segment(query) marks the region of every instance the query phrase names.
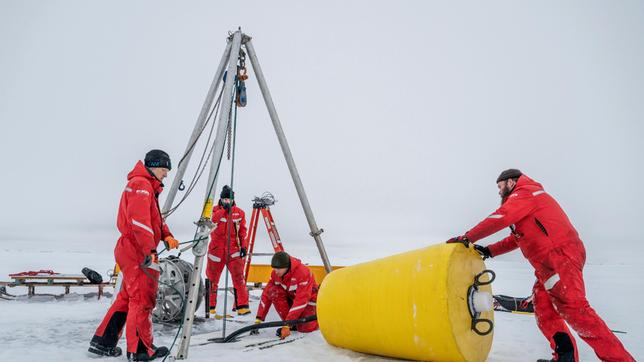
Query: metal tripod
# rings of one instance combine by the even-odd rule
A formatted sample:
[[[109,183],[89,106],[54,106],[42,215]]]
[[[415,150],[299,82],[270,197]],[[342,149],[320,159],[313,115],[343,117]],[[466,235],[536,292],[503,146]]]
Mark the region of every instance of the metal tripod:
[[[224,81],[223,96],[211,159],[207,190],[204,206],[200,220],[195,223],[198,227],[196,239],[202,239],[193,246],[193,254],[195,255],[194,268],[189,287],[189,293],[185,305],[182,334],[176,359],[187,359],[199,288],[199,281],[201,276],[204,257],[207,251],[209,236],[213,226],[210,219],[215,192],[215,186],[225,143],[227,122],[230,116],[235,79],[233,75],[237,74],[237,62],[243,47],[248,54],[284,156],[310,228],[310,235],[314,238],[327,274],[332,271],[320,234],[324,231],[318,228],[278,116],[250,37],[245,34],[239,29],[227,38],[227,45],[211,85],[189,141],[187,147],[172,184],[163,208],[163,214],[167,213],[172,207],[176,194],[180,186],[196,142],[207,119],[225,69],[228,75]]]

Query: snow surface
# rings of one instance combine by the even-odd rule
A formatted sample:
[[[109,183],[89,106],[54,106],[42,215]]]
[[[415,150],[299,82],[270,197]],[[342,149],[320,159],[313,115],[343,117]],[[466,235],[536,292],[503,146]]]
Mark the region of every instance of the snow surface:
[[[25,301],[12,301],[0,300],[0,339],[3,343],[0,353],[0,361],[14,360],[85,361],[92,357],[87,353],[88,342],[110,304],[110,299],[87,299],[72,294],[61,300],[46,297]],[[40,240],[3,242],[0,251],[0,279],[6,280],[9,273],[27,270],[50,269],[63,273],[79,273],[82,267],[90,266],[103,274],[113,266],[111,233],[65,237],[52,235]],[[644,358],[644,348],[638,341],[644,331],[644,319],[638,311],[638,306],[644,295],[641,279],[644,267],[633,264],[589,264],[585,270],[588,297],[592,305],[612,329],[628,332],[617,335],[636,359]],[[391,359],[363,354],[327,345],[319,331],[308,334],[293,333],[293,342],[262,350],[246,345],[275,338],[272,329],[263,330],[259,336],[247,336],[238,343],[198,345],[208,338],[221,336],[222,321],[210,320],[195,327],[189,354],[190,361],[208,361],[218,356],[233,360],[245,360],[378,361]],[[549,347],[537,328],[533,316],[503,313],[496,313],[494,342],[488,361],[533,361],[550,355]],[[534,278],[530,267],[526,262],[500,259],[486,263],[498,274],[493,286],[494,293],[520,296],[529,295]],[[399,246],[400,250],[343,250],[343,261],[348,261],[350,255],[360,256],[359,261],[387,255],[392,252],[422,247],[428,243],[416,243]],[[175,335],[176,329],[155,324],[155,345],[170,345]],[[581,361],[597,361],[594,353],[583,341],[579,341]],[[317,263],[316,250],[312,244],[308,249],[300,246],[304,260]],[[9,293],[26,294],[25,288],[9,288]],[[240,327],[241,323],[227,323],[227,332]],[[88,293],[90,289],[75,288],[72,293]],[[251,298],[251,307],[254,312],[257,307],[257,298]],[[253,322],[253,314],[237,320]],[[276,315],[273,310],[266,320],[275,320]],[[42,288],[41,293],[63,292]],[[182,257],[192,262],[192,254],[186,253]],[[102,240],[100,244],[87,242],[91,239]],[[125,350],[125,337],[118,344]],[[219,307],[223,306],[223,297],[220,292]],[[258,296],[258,290],[251,294]],[[204,315],[200,307],[199,315]]]

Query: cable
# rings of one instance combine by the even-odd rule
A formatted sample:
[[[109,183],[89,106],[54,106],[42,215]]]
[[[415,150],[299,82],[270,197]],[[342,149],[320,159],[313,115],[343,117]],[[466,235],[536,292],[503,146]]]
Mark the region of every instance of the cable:
[[[191,153],[196,144],[211,118],[214,110],[217,106],[217,104],[220,100],[221,94],[223,90],[223,87],[219,95],[214,107],[211,110],[211,111],[207,117],[203,127],[202,128],[199,134],[195,140],[189,147],[181,158],[178,163],[179,168],[187,156]]]
[[[186,200],[193,190],[204,171],[208,163],[211,154],[214,147],[214,141],[209,151],[209,145],[216,122],[214,120],[212,123],[211,129],[199,162],[196,169],[195,174],[189,184],[188,189],[180,201],[176,205],[166,212],[165,216],[166,218],[170,215]],[[212,115],[216,113],[219,108],[221,97],[223,93],[223,88],[218,97],[217,101],[210,114],[209,119]],[[208,155],[204,163],[204,158],[207,153]]]
[[[186,192],[178,203],[167,211],[164,215],[165,218],[169,217],[188,197],[196,186],[204,171],[213,152],[215,144],[213,143],[209,148],[209,144],[215,127],[216,122],[213,120],[207,140],[198,165],[196,169],[195,174],[190,182]],[[208,121],[206,122],[202,131],[205,130],[205,126],[210,122],[212,115],[217,113],[220,106],[223,93],[223,86],[215,104],[208,117]],[[204,162],[206,155],[208,155]]]
[[[176,334],[174,339],[168,350],[168,354],[163,358],[162,362],[166,360],[171,354],[172,349],[175,344],[179,334],[183,327],[183,322],[185,315],[185,300],[183,294],[172,285],[168,283],[161,281],[160,278],[158,279],[153,278],[147,271],[147,267],[144,264],[140,265],[141,269],[145,275],[154,281],[161,284],[168,286],[174,290],[178,294],[181,299],[182,309],[183,315]]]
[[[226,263],[227,270],[225,278],[225,290],[228,291],[229,268],[230,258],[231,229],[233,225],[233,222],[231,222],[232,216],[231,210],[234,205],[234,162],[235,158],[234,155],[235,153],[233,149],[231,163],[231,174],[230,187],[232,191],[232,201],[230,210],[228,211],[227,224],[227,238],[225,251]],[[226,317],[227,303],[228,297],[225,293],[224,303],[223,320],[222,338],[225,338],[226,328]],[[233,88],[235,89],[232,93],[231,102],[231,108],[229,114],[229,119],[228,123],[230,128],[233,128],[231,124],[230,117],[232,114],[234,97],[236,92],[236,87]],[[230,146],[231,138],[228,141]],[[236,112],[235,114],[235,123],[236,121]],[[237,108],[235,105],[235,110]]]
[[[197,238],[199,239],[195,239],[183,242],[180,242],[179,245],[185,245],[183,244],[193,243],[195,244],[200,241],[203,240],[208,239],[206,238]],[[165,248],[163,249],[156,254],[159,255],[166,251],[170,251],[169,250],[167,247],[163,247]]]

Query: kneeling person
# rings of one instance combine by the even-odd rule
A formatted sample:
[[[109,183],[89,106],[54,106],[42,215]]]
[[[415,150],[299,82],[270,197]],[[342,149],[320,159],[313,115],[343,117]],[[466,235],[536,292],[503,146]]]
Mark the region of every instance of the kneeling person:
[[[311,271],[298,259],[290,256],[285,252],[276,252],[272,258],[271,265],[273,269],[270,280],[262,293],[261,299],[256,318],[256,323],[262,323],[271,306],[274,305],[277,312],[282,320],[292,320],[307,317],[316,314],[316,305],[318,286]],[[311,332],[318,329],[318,322],[316,320],[297,325],[298,332]],[[284,326],[278,330],[279,337],[283,339],[289,336],[291,328],[295,329],[295,326]]]

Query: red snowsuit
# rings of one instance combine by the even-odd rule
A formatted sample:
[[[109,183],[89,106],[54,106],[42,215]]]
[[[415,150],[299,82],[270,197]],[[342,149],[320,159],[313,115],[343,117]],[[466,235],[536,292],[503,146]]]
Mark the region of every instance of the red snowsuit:
[[[140,160],[128,175],[128,182],[122,194],[119,207],[117,225],[121,235],[115,248],[115,257],[123,275],[121,290],[96,331],[93,340],[107,347],[115,347],[121,334],[123,325],[126,324],[127,352],[138,353],[147,350],[148,356],[153,354],[152,344],[153,340],[151,318],[151,313],[156,304],[159,272],[159,265],[153,262],[148,269],[142,266],[145,256],[156,252],[158,242],[171,234],[161,215],[157,197],[163,189],[162,183],[151,174]]]
[[[208,258],[206,274],[211,283],[210,298],[210,309],[216,308],[218,283],[225,264],[228,267],[236,293],[236,309],[244,308],[248,308],[248,292],[243,274],[244,264],[244,259],[240,255],[240,250],[242,247],[247,249],[245,212],[233,204],[230,214],[233,216],[229,218],[229,212],[220,206],[215,206],[213,210],[212,220],[216,225],[211,234],[211,241],[209,245]],[[230,232],[230,244],[227,245],[229,230]],[[224,255],[228,249],[228,258]]]
[[[564,322],[568,323],[594,350],[597,356],[603,361],[634,361],[633,357],[626,351],[622,344],[587,302],[582,272],[585,261],[585,249],[577,232],[564,212],[555,199],[545,192],[542,186],[525,175],[521,175],[511,194],[504,199],[501,207],[465,234],[472,243],[497,232],[506,227],[510,227],[512,231],[511,235],[500,241],[488,246],[492,256],[500,255],[519,248],[534,268],[537,280],[533,289],[535,314],[538,326],[555,350],[554,335],[559,332],[567,334],[572,342],[577,357],[577,349],[572,335]]]
[[[302,318],[316,314],[316,305],[318,286],[311,271],[298,258],[290,257],[290,269],[280,278],[273,270],[270,280],[264,289],[261,298],[256,318],[263,321],[272,305],[274,305],[277,312],[282,320],[290,320]],[[302,332],[310,332],[318,329],[318,321],[312,321],[297,325],[297,331]]]

